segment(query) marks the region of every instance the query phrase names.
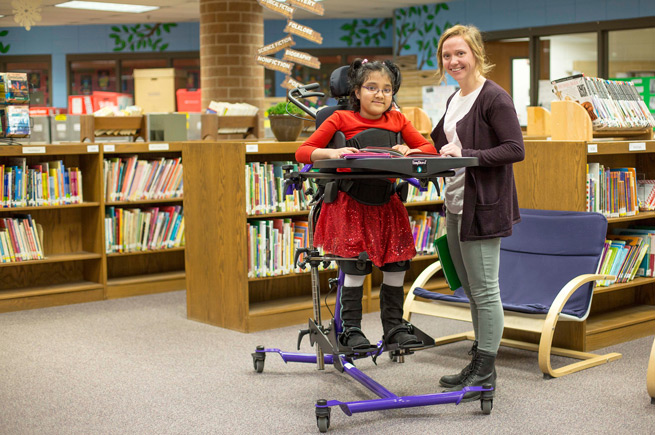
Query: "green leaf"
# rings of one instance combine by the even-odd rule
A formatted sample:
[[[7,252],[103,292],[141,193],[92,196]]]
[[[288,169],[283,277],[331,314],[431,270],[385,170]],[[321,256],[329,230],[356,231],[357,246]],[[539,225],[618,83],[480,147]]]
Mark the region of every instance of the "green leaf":
[[[425,36],[424,35],[423,31],[419,30],[418,32],[421,37]]]
[[[429,20],[433,20],[435,16],[431,14],[427,16],[428,21]]]
[[[423,48],[423,42],[422,40],[418,40],[417,43],[419,50],[422,50]]]
[[[404,9],[400,9],[399,11],[401,15],[406,16],[407,14],[406,10]]]
[[[164,31],[168,33],[169,31],[169,24],[167,23],[162,25]]]
[[[410,12],[410,16],[413,12],[413,14],[417,14],[419,13],[418,9],[414,6],[413,6],[409,8]]]
[[[124,32],[129,33],[129,29],[126,25],[122,25],[122,28]]]
[[[375,18],[369,23],[371,23],[370,26],[375,26],[377,23],[378,19],[376,18]]]
[[[111,38],[116,38],[114,39],[120,38],[120,36],[116,34],[109,34],[110,39]]]
[[[427,13],[428,11],[428,7],[427,5],[423,5],[423,11]]]
[[[127,42],[130,42],[130,44],[133,40],[134,35],[129,35],[128,40],[127,38]]]
[[[446,10],[450,10],[449,9],[448,5],[444,3],[444,4],[441,5],[442,9]]]
[[[160,36],[161,34],[161,29],[162,28],[158,27],[156,29],[156,36]]]
[[[405,44],[403,47],[403,49],[408,50],[412,49],[410,48],[412,47],[408,44]]]
[[[384,24],[385,29],[387,29],[392,25],[392,21],[393,20],[389,19],[385,21],[385,26]]]
[[[376,46],[380,46],[380,42],[381,43],[379,39],[378,38],[374,38],[374,41]]]
[[[368,35],[370,33],[369,30],[370,29],[362,28],[358,30],[358,33],[362,34],[366,34]]]
[[[361,47],[362,43],[361,41],[358,41],[356,45],[357,47]]]
[[[348,31],[352,29],[354,27],[350,24],[346,23],[347,24],[343,24],[340,28],[341,30]]]
[[[120,33],[121,31],[119,27],[117,26],[112,26],[111,29],[112,31]]]
[[[8,52],[10,48],[10,44],[8,44],[5,46],[4,44],[0,43],[0,52],[5,53],[7,53]]]
[[[165,44],[164,44],[160,47],[159,51],[163,51],[170,45],[167,43]]]
[[[370,44],[371,38],[370,36],[366,36],[364,40],[365,45],[369,46],[368,45]]]
[[[433,41],[432,39],[434,46],[434,47],[438,47],[438,40],[437,38],[433,38]]]
[[[433,67],[435,66],[434,62],[431,58],[427,60],[427,65],[431,66],[432,67]]]
[[[145,34],[141,32],[137,32],[136,35],[140,38],[144,38],[145,36]]]
[[[131,51],[135,51],[135,48],[134,43],[131,43],[130,45],[130,49]]]
[[[396,33],[398,37],[401,37],[402,36],[400,28],[396,28]]]
[[[343,36],[339,39],[345,41],[348,45],[349,47],[352,43],[352,38],[350,36],[346,35],[344,36]]]

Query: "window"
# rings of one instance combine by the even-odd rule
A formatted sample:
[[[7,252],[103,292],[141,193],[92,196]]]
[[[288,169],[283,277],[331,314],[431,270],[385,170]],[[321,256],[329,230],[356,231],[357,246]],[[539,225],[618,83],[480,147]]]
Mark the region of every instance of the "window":
[[[17,72],[26,73],[28,79],[30,94],[30,105],[35,106],[49,106],[51,103],[51,63],[50,56],[2,56],[0,59],[0,71],[5,72]]]
[[[183,70],[187,78],[186,89],[198,89],[200,80],[200,67],[199,52],[185,52],[183,53],[168,53],[116,54],[68,55],[67,59],[69,67],[68,73],[69,81],[69,95],[88,95],[95,91],[103,91],[122,92],[134,95],[134,82],[133,73],[134,69],[165,68],[173,68]]]

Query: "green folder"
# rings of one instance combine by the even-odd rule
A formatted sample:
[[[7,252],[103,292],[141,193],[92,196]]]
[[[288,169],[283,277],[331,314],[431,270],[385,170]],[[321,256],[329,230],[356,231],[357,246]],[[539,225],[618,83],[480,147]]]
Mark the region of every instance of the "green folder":
[[[454,265],[448,246],[447,236],[444,235],[436,239],[436,243],[435,243],[439,259],[449,288],[453,291],[461,287],[461,283]]]

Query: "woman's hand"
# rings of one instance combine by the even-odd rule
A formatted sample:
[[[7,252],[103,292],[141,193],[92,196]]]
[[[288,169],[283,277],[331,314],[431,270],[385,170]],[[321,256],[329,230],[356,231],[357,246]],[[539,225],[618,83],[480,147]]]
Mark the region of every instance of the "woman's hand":
[[[392,149],[397,151],[403,154],[404,156],[408,154],[411,150],[408,146],[400,144],[393,146]]]
[[[448,143],[441,148],[439,152],[443,156],[462,157],[461,148],[458,146],[454,144],[450,143]]]

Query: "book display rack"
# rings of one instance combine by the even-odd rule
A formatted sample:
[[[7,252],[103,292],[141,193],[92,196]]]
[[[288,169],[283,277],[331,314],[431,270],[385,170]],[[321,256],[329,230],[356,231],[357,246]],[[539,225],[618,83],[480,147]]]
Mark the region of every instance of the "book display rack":
[[[77,201],[42,201],[32,205],[27,202],[0,208],[0,218],[5,219],[27,215],[42,228],[40,240],[44,259],[0,262],[0,312],[4,312],[101,300],[109,298],[183,289],[185,288],[184,247],[131,253],[105,254],[105,207],[127,207],[182,206],[182,198],[141,200],[132,202],[123,201],[107,202],[104,197],[105,189],[103,181],[103,159],[112,155],[136,155],[158,158],[162,157],[174,159],[181,156],[181,147],[176,144],[139,144],[109,145],[85,144],[0,147],[0,162],[6,166],[13,166],[17,160],[24,160],[27,167],[37,167],[45,162],[60,162],[64,168],[76,168],[80,175]]]
[[[644,173],[647,180],[655,178],[655,143],[652,129],[634,129],[593,132],[587,111],[577,103],[568,101],[552,102],[552,140],[525,140],[526,159],[514,166],[520,208],[529,208],[580,211],[587,211],[587,163],[597,163],[612,168],[635,168],[637,173]],[[584,351],[589,351],[652,334],[655,324],[655,278],[637,277],[633,281],[596,288],[589,317],[583,322],[560,322],[555,333],[555,346]],[[655,225],[655,212],[643,211],[631,216],[608,218],[609,228],[608,232],[633,225]],[[513,331],[506,331],[506,338],[512,338]],[[569,133],[570,138],[562,138]]]
[[[93,115],[80,115],[80,142],[95,142],[96,137],[107,137],[111,138],[120,136],[129,137],[134,141],[141,137],[145,142],[147,133],[146,122],[146,118],[144,115],[134,116],[101,116],[97,117]]]
[[[306,322],[312,315],[311,277],[309,273],[295,273],[266,277],[248,277],[248,225],[260,220],[280,218],[306,219],[307,211],[278,212],[249,215],[246,210],[248,193],[247,180],[244,174],[245,163],[293,160],[300,142],[249,142],[228,140],[215,143],[184,143],[183,150],[185,167],[184,178],[185,195],[184,206],[187,227],[186,232],[187,314],[190,319],[243,332],[250,332]],[[364,283],[363,312],[379,311],[379,292],[382,276],[374,267],[374,272]],[[417,257],[406,275],[406,291],[421,271],[437,257],[433,254]],[[334,310],[334,296],[327,295],[328,279],[336,276],[336,270],[327,270],[320,273],[321,287],[330,307]],[[423,209],[436,212],[442,208],[441,200],[408,203],[409,211]],[[445,279],[436,277],[430,288],[445,287]],[[324,315],[330,315],[326,308]]]

